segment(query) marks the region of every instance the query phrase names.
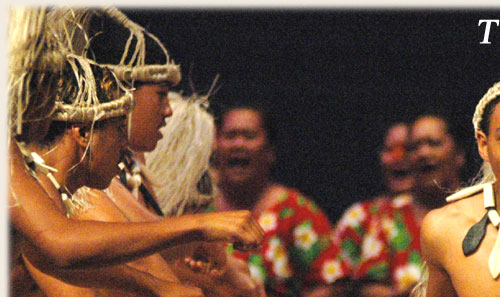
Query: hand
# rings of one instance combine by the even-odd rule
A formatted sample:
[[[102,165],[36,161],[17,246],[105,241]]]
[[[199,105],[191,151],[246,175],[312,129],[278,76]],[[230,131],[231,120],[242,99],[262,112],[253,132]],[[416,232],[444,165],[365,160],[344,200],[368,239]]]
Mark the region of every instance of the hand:
[[[198,219],[202,220],[201,223],[204,227],[203,233],[205,237],[205,240],[212,240],[229,242],[233,243],[233,247],[236,249],[244,252],[257,250],[261,241],[263,240],[264,232],[257,222],[253,218],[251,212],[246,210],[237,211],[217,212],[198,215]]]
[[[213,277],[219,278],[225,273],[226,269],[227,259],[227,254],[226,249],[224,243],[217,242],[213,243],[201,242],[195,249],[192,254],[192,258],[186,258],[185,261],[188,260],[190,267],[191,267],[205,273],[209,273]]]
[[[262,297],[266,297],[266,294],[264,286],[262,282],[251,277],[249,269],[247,263],[233,256],[229,255],[227,257],[227,271],[224,277],[224,281],[238,289],[234,295],[241,296]]]

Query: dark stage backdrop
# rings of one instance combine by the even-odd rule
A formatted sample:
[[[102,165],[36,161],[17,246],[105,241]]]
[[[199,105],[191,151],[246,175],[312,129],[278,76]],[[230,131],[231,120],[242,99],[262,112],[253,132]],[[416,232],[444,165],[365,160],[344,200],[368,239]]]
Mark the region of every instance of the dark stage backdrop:
[[[182,66],[183,80],[178,89],[190,93],[192,84],[200,94],[207,91],[216,75],[220,73],[219,90],[212,101],[215,105],[237,100],[269,101],[278,119],[278,158],[274,176],[277,181],[299,189],[314,199],[328,214],[333,221],[337,220],[344,209],[354,202],[367,198],[382,191],[377,155],[385,127],[394,120],[411,117],[423,109],[452,109],[456,121],[461,122],[470,143],[468,177],[478,169],[479,158],[473,147],[473,133],[471,119],[476,103],[492,84],[500,79],[500,27],[492,24],[490,36],[491,45],[480,44],[484,37],[485,25],[478,26],[479,19],[500,19],[500,9],[478,10],[425,9],[385,10],[314,9],[304,10],[279,9],[241,10],[213,9],[178,9],[163,7],[120,7],[126,14],[158,36],[165,44],[172,58]]]

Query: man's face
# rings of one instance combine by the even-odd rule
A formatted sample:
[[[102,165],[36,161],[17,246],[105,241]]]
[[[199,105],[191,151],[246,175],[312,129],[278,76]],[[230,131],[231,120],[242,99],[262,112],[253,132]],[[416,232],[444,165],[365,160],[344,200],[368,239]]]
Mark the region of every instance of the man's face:
[[[490,121],[489,125],[488,136],[486,137],[484,133],[480,132],[482,135],[483,143],[486,138],[485,146],[486,144],[486,153],[482,153],[481,156],[484,160],[490,163],[494,174],[497,180],[499,180],[500,174],[500,104],[497,104],[494,108],[492,113],[490,116]],[[478,141],[480,152],[481,154],[481,142],[479,137]],[[486,154],[486,156],[483,155]]]
[[[380,155],[380,160],[383,174],[388,191],[392,194],[397,194],[411,190],[414,180],[413,176],[410,171],[410,167],[407,150],[409,129],[407,125],[401,123],[393,126],[388,130],[384,140],[384,146]]]
[[[458,186],[460,179],[460,170],[464,162],[464,153],[458,150],[451,135],[448,132],[447,124],[440,118],[429,116],[423,116],[414,123],[410,131],[410,158],[414,169],[415,181],[415,189],[434,192],[439,187],[446,189]]]
[[[132,150],[140,152],[145,152],[152,151],[155,147],[157,143],[163,136],[160,132],[160,128],[165,125],[165,118],[172,115],[172,110],[169,103],[168,97],[169,87],[163,84],[145,84],[138,87],[134,92],[135,106],[131,114],[132,119],[131,136],[130,134],[129,144]]]
[[[94,129],[91,139],[89,155],[89,179],[86,185],[93,188],[104,189],[108,187],[113,177],[119,173],[118,163],[122,160],[127,146],[127,126],[125,116],[113,119],[107,120],[102,124],[103,126]]]
[[[266,132],[263,127],[261,115],[253,109],[233,109],[225,114],[222,125],[217,132],[217,144],[218,162],[220,178],[220,183],[242,184],[250,182],[256,178],[267,174],[272,161],[272,153],[267,140]]]

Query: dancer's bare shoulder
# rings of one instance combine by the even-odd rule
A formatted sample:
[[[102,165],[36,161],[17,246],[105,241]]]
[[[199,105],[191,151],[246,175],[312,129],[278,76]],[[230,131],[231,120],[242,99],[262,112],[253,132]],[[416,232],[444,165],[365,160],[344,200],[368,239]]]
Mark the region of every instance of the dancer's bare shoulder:
[[[424,218],[421,229],[421,233],[422,251],[428,260],[432,261],[445,262],[444,256],[453,253],[461,253],[461,242],[472,225],[479,221],[484,214],[483,199],[482,193],[479,193],[474,196],[453,202],[437,209],[431,210]]]

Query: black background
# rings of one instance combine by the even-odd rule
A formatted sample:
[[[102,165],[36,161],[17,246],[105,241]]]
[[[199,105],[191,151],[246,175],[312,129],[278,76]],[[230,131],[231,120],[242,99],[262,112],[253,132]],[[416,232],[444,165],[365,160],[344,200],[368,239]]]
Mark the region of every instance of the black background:
[[[190,93],[192,84],[199,93],[207,92],[216,75],[220,73],[219,90],[212,100],[212,104],[224,104],[233,100],[256,100],[269,102],[278,118],[278,157],[274,179],[289,186],[296,187],[316,201],[335,222],[346,207],[354,202],[365,199],[382,191],[378,162],[378,152],[386,125],[396,120],[408,118],[425,109],[431,108],[452,110],[455,120],[461,123],[469,138],[470,158],[467,172],[470,176],[477,170],[479,161],[473,145],[472,115],[477,102],[492,84],[500,79],[500,27],[492,25],[489,45],[482,44],[485,25],[478,26],[479,19],[500,19],[500,9],[469,9],[463,10],[445,9],[283,9],[192,9],[119,7],[132,19],[159,37],[166,46],[172,58],[183,67],[183,80],[178,88]]]

